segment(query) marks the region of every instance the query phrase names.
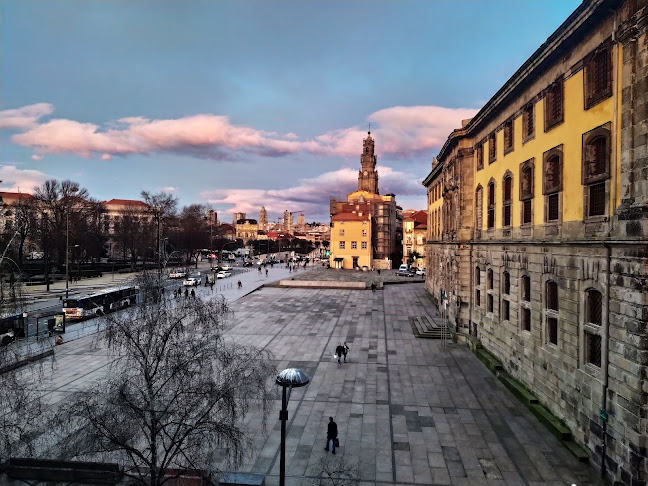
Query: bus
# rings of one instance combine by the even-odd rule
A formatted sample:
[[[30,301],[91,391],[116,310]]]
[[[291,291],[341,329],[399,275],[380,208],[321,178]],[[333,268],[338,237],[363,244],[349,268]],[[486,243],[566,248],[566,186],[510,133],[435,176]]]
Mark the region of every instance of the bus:
[[[72,298],[63,299],[63,311],[67,319],[78,320],[102,315],[136,304],[137,300],[137,288],[133,286],[108,290],[84,297]]]
[[[24,337],[27,314],[23,313],[0,318],[0,346],[5,346],[14,341],[16,337]]]

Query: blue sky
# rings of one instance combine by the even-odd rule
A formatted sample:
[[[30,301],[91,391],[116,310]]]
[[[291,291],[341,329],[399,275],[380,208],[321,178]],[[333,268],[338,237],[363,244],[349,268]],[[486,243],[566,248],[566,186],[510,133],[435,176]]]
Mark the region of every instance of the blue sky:
[[[328,196],[341,196],[356,187],[362,141],[370,121],[377,148],[380,192],[394,192],[402,208],[425,208],[425,188],[420,184],[441,144],[461,119],[471,117],[578,6],[579,1],[333,1],[329,2],[289,1],[23,1],[1,0],[0,5],[0,180],[0,189],[28,191],[50,177],[76,180],[98,199],[138,199],[141,190],[174,192],[181,204],[210,203],[225,221],[235,209],[256,218],[263,203],[274,220],[285,210],[305,211],[307,221],[328,220]]]

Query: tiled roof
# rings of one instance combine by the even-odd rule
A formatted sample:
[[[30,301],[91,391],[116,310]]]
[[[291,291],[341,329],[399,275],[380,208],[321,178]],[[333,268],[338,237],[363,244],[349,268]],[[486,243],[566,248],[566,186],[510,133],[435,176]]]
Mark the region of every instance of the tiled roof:
[[[117,199],[112,199],[108,201],[103,201],[104,206],[105,205],[111,205],[132,206],[137,206],[148,207],[148,205],[142,201],[137,200]]]
[[[343,212],[332,216],[332,221],[365,221],[369,220],[369,215],[364,213],[361,215],[358,213],[349,213]]]

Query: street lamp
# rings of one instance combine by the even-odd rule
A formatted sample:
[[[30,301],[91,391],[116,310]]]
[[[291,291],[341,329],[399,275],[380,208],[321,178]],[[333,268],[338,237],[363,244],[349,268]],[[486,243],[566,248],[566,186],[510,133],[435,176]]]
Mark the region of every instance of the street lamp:
[[[66,299],[68,298],[69,292],[69,253],[71,249],[80,247],[78,246],[80,245],[75,245],[71,247],[69,246],[68,241],[66,238]]]
[[[286,429],[286,424],[288,416],[287,406],[292,388],[302,387],[306,385],[310,382],[310,377],[302,370],[295,368],[289,368],[280,372],[276,378],[276,384],[282,387],[282,408],[280,412],[281,428],[281,442],[280,465],[280,486],[285,486],[285,451]]]
[[[234,244],[238,242],[235,239],[234,241],[230,241],[225,243],[221,246],[221,248],[219,256],[219,263],[222,263],[222,254],[225,247],[226,246],[229,244]]]

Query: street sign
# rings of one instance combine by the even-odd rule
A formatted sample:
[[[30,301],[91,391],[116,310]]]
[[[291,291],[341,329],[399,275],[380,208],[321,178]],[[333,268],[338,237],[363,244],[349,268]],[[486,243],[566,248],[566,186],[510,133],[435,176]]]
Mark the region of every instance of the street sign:
[[[600,417],[603,422],[607,422],[608,420],[608,416],[607,412],[603,409],[600,409]]]

